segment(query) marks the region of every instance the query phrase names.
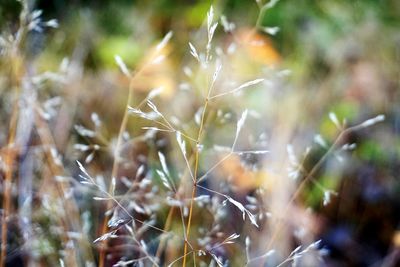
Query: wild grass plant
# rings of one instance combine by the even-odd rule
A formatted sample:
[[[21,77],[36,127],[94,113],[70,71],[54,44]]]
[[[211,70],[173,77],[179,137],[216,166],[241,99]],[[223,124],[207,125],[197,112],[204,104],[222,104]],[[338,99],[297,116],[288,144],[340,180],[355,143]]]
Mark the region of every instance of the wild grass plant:
[[[192,57],[184,59],[176,91],[167,97],[163,87],[151,89],[147,95],[137,93],[136,88],[149,71],[167,60],[174,33],[170,32],[153,48],[143,64],[135,70],[130,70],[121,56],[115,55],[115,61],[127,85],[123,114],[117,129],[108,129],[101,115],[91,110],[83,121],[74,121],[74,112],[83,110],[72,97],[82,85],[77,81],[84,74],[78,57],[60,62],[59,70],[35,73],[34,57],[27,54],[32,36],[48,27],[56,28],[59,24],[54,20],[42,21],[40,11],[34,10],[28,1],[21,1],[22,8],[18,30],[2,34],[0,41],[3,73],[9,74],[2,80],[2,121],[9,131],[1,134],[2,228],[0,267],[22,258],[27,266],[283,266],[289,265],[318,266],[327,252],[316,239],[308,222],[310,212],[297,201],[305,186],[311,183],[321,192],[323,206],[328,205],[332,197],[340,197],[335,190],[320,183],[316,176],[328,159],[334,158],[341,162],[356,145],[346,140],[350,133],[362,130],[384,120],[383,114],[351,126],[333,112],[326,114],[337,129],[336,137],[331,143],[318,134],[305,140],[298,123],[302,116],[302,101],[308,96],[293,90],[287,80],[290,71],[276,63],[267,65],[252,64],[252,75],[242,72],[234,58],[246,45],[263,46],[266,41],[259,32],[274,36],[279,30],[277,26],[265,27],[261,25],[262,18],[278,1],[258,2],[260,14],[255,27],[247,33],[247,43],[237,39],[235,25],[224,16],[216,15],[212,7],[208,11],[204,28],[199,30],[198,40],[188,43],[187,52]],[[305,165],[312,150],[322,150],[322,156],[310,167]],[[293,251],[292,232],[297,232],[297,245]],[[76,88],[60,93],[58,88]],[[222,37],[215,36],[218,30]]]

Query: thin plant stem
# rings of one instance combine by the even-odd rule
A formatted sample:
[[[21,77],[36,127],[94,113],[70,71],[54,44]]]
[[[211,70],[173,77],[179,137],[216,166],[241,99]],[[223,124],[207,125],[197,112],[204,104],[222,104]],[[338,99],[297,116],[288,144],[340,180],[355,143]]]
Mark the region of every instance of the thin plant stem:
[[[129,117],[129,112],[128,108],[133,100],[133,93],[135,81],[146,68],[152,61],[157,55],[156,51],[151,57],[151,59],[144,65],[142,67],[139,71],[134,74],[134,76],[129,76],[130,80],[129,86],[128,90],[129,90],[126,104],[122,121],[120,127],[117,139],[117,143],[115,148],[113,165],[111,175],[111,179],[115,179],[118,173],[119,160],[120,156],[120,148],[122,144],[123,138],[123,134],[126,129]],[[99,261],[99,267],[104,267],[106,250],[104,247],[100,250]],[[106,232],[107,228],[107,224],[108,216],[105,216],[102,223],[100,236]],[[107,211],[110,206],[110,202],[107,202]],[[103,240],[103,245],[107,244],[107,240]],[[111,191],[111,185],[108,190]],[[143,103],[138,104],[142,105]]]
[[[164,231],[168,231],[168,230],[170,227],[172,221],[174,209],[174,206],[172,206],[169,210],[169,212],[167,216],[166,222],[164,226]],[[157,249],[156,256],[159,259],[165,246],[167,241],[166,242],[166,237],[162,237],[160,241],[160,243]],[[192,173],[190,169],[190,162],[193,161],[193,157],[191,157],[190,160],[187,161],[187,168],[183,176],[181,177],[185,177],[189,174],[193,180],[194,183],[194,178]],[[193,139],[195,143],[196,141],[196,140],[192,138],[190,139]],[[184,136],[182,133],[181,131],[182,136]],[[186,232],[185,227],[184,230]],[[185,234],[186,237],[186,233]]]
[[[197,178],[199,166],[199,156],[200,150],[199,146],[202,135],[202,133],[204,126],[205,115],[209,100],[209,96],[212,88],[210,87],[208,91],[207,96],[205,100],[203,111],[200,123],[197,140],[196,141],[195,157],[194,176],[194,182],[192,186],[192,190],[190,204],[188,221],[186,231],[186,237],[189,238],[190,232],[193,209],[194,200],[196,195],[197,187]],[[187,256],[186,258],[188,247],[188,240],[186,240],[184,246],[184,254],[182,266],[184,267],[186,266],[186,262]]]
[[[120,147],[122,143],[123,135],[124,131],[125,132],[129,116],[128,110],[129,109],[125,108],[124,114],[119,131],[117,142],[114,153],[114,159],[111,176],[112,179],[115,179],[118,172],[118,168],[120,153]],[[131,78],[128,95],[127,102],[127,107],[132,102],[133,94],[133,78]],[[104,267],[105,261],[106,249],[102,248],[100,252],[99,259],[99,267]],[[106,232],[107,228],[107,224],[108,216],[106,216],[103,220],[102,225],[102,229],[100,235],[101,236]],[[110,202],[107,202],[107,209],[105,210],[108,210],[110,206]],[[107,240],[103,240],[103,245],[107,245]],[[111,190],[111,185],[110,188]]]

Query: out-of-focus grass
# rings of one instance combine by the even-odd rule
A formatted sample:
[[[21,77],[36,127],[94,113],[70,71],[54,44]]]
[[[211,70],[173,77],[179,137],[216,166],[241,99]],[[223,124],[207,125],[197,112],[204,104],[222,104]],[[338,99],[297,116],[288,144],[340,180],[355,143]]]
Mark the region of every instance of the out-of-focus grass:
[[[207,128],[209,135],[204,141],[206,149],[216,143],[228,146],[239,111],[249,107],[259,111],[260,123],[250,120],[253,129],[267,132],[272,149],[278,150],[286,140],[295,142],[298,154],[311,142],[313,134],[320,133],[330,145],[339,131],[327,116],[333,110],[340,120],[347,118],[347,125],[354,125],[379,113],[386,113],[387,121],[375,128],[346,136],[345,141],[358,143],[355,151],[345,155],[343,163],[334,157],[328,159],[314,177],[316,183],[308,183],[297,201],[301,215],[308,219],[309,214],[303,211],[309,207],[314,211],[310,217],[318,226],[313,234],[317,238],[321,237],[324,246],[333,253],[325,261],[352,266],[361,266],[383,262],[399,248],[390,239],[398,230],[399,185],[397,172],[399,153],[399,104],[400,42],[400,4],[396,1],[299,1],[281,1],[262,16],[262,26],[278,26],[281,30],[273,37],[260,32],[258,36],[249,35],[258,13],[257,5],[250,1],[217,1],[214,5],[217,11],[236,24],[235,34],[241,39],[263,38],[268,44],[256,49],[248,47],[246,42],[231,56],[230,75],[239,80],[245,80],[253,76],[268,74],[272,63],[291,72],[280,80],[271,75],[272,85],[265,90],[258,88],[244,92],[241,97],[219,102],[220,108],[226,116],[225,123],[212,125]],[[131,69],[138,69],[145,64],[156,42],[170,30],[174,31],[174,37],[168,47],[169,58],[160,65],[149,69],[136,81],[134,103],[138,104],[152,88],[162,84],[168,89],[156,102],[167,115],[178,114],[183,121],[189,120],[201,103],[188,97],[179,87],[177,80],[191,81],[200,93],[206,77],[200,76],[194,81],[182,74],[181,62],[188,62],[188,42],[193,40],[198,47],[204,45],[205,34],[195,32],[202,25],[210,4],[209,0],[193,3],[186,1],[103,1],[99,3],[95,1],[37,1],[37,7],[44,9],[44,18],[60,18],[60,29],[29,35],[25,51],[27,65],[36,72],[56,71],[64,57],[69,57],[83,72],[66,84],[47,82],[38,97],[43,99],[60,94],[65,101],[61,110],[69,123],[51,121],[58,147],[64,153],[66,169],[76,172],[72,162],[81,156],[71,147],[75,143],[89,142],[75,133],[72,124],[83,124],[89,128],[91,112],[98,112],[103,120],[101,131],[108,140],[117,134],[124,109],[129,82],[115,67],[114,55],[119,54]],[[238,186],[238,197],[242,198],[262,184],[270,194],[285,192],[285,186],[279,189],[279,160],[286,156],[273,154],[265,159],[267,170],[253,173],[240,166],[240,157],[228,162],[216,176],[220,176]],[[37,234],[33,247],[37,257],[49,266],[57,262],[61,240],[53,238],[59,229],[51,229],[51,225],[57,224],[51,214],[38,210],[33,218],[39,227],[46,230]],[[155,136],[156,142],[144,147],[140,152],[150,157],[149,168],[155,177],[158,150],[171,154],[171,172],[178,173],[178,157],[163,134]],[[6,1],[0,5],[0,24],[6,29],[15,30],[20,9],[18,3]],[[90,237],[96,239],[102,216],[91,203],[89,194],[77,196],[80,209],[93,211],[86,223],[91,224]],[[89,170],[94,173],[111,174],[112,154],[97,152]],[[5,78],[9,70],[4,63],[1,70],[2,120],[6,126],[10,109],[8,84]],[[203,226],[210,226],[212,219],[195,212],[193,222],[195,237]],[[221,251],[221,255],[229,255],[234,266],[239,266],[246,256],[236,254],[242,247],[234,247]],[[318,184],[338,192],[328,207],[322,205],[323,192],[318,188]],[[140,119],[133,118],[127,130],[134,137],[144,132],[140,128],[147,125]],[[310,170],[325,152],[322,148],[313,150],[305,165]],[[231,217],[222,222],[230,231],[246,231],[233,224],[241,215],[234,212]],[[223,34],[219,26],[216,38],[221,49],[225,49],[233,37]],[[201,158],[203,173],[214,161],[213,155],[207,155]],[[292,233],[279,239],[289,239],[288,244],[297,244],[304,240]],[[257,240],[261,255],[264,237],[269,238],[274,234],[263,228],[263,235]],[[169,260],[180,255],[180,245],[174,245],[167,255]],[[181,232],[179,215],[172,222],[171,229]],[[350,250],[372,251],[369,258],[364,253],[352,254]],[[194,135],[196,124],[189,124],[187,131]],[[6,131],[1,136],[1,145],[5,147]],[[166,220],[167,212],[159,213],[162,222]],[[385,229],[385,236],[377,236],[376,232]],[[385,205],[386,209],[379,214],[379,205]],[[142,140],[131,143],[141,148]],[[65,125],[66,137],[60,137]],[[243,137],[242,144],[252,143]],[[228,74],[222,74],[226,80],[231,79]],[[250,164],[258,159],[246,159]],[[134,153],[129,160],[137,159]],[[161,188],[161,180],[155,180]],[[250,130],[243,135],[251,136]],[[195,70],[196,65],[187,64]],[[126,173],[134,171],[127,168]]]

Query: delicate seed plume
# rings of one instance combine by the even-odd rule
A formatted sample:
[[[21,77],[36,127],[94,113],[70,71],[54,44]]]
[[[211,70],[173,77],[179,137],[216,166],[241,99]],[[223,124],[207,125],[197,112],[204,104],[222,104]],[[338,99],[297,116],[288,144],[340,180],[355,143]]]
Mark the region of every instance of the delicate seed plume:
[[[325,148],[329,147],[328,146],[326,142],[320,134],[318,134],[314,136],[314,142],[321,146],[321,147]]]
[[[151,90],[147,97],[147,99],[151,100],[157,96],[161,94],[164,89],[163,87],[159,87],[157,88],[153,88],[155,89]]]
[[[159,152],[158,153],[158,154],[163,170],[165,173],[165,174],[169,176],[170,175],[167,165],[165,157],[163,153]]]
[[[114,238],[119,237],[116,234],[117,231],[115,229],[114,231],[107,233],[94,240],[93,243],[96,243],[100,241],[103,241],[110,238]]]
[[[220,258],[216,256],[217,255],[211,253],[211,255],[215,262],[217,263],[218,267],[224,267],[224,265],[220,259]]]
[[[272,8],[277,4],[279,0],[272,0],[268,2],[265,6],[266,9],[268,9]]]
[[[165,173],[159,170],[156,170],[157,173],[160,177],[163,184],[167,189],[172,190],[172,188],[169,182],[167,176],[164,174]]]
[[[121,72],[128,77],[130,77],[130,72],[120,56],[119,55],[115,55],[114,58]]]
[[[232,147],[232,151],[234,151],[238,137],[247,117],[248,112],[247,108],[242,114],[240,119],[238,120],[237,125],[235,138]]]
[[[200,58],[195,47],[192,45],[193,44],[189,42],[190,52],[193,57],[199,62],[201,62],[200,59]]]
[[[256,79],[247,82],[232,90],[227,92],[218,94],[211,97],[209,98],[211,99],[221,97],[229,94],[233,94],[239,92],[241,90],[246,88],[260,83],[264,81],[266,79]]]
[[[167,44],[169,42],[173,35],[173,32],[171,31],[169,31],[164,37],[162,41],[158,44],[156,48],[157,50],[158,51],[162,50]]]
[[[379,122],[381,122],[385,120],[385,115],[381,114],[382,115],[379,115],[371,119],[369,119],[363,122],[360,126],[363,128],[365,128],[373,125]]]
[[[342,128],[338,119],[335,113],[334,112],[330,112],[329,115],[330,120],[331,120],[338,129],[341,129]]]
[[[74,126],[75,130],[79,133],[78,134],[84,137],[95,137],[96,133],[93,131],[88,129],[81,125],[76,125]]]
[[[266,33],[272,35],[276,35],[280,30],[280,28],[278,27],[263,27],[262,30]]]
[[[252,224],[258,227],[255,216],[249,211],[239,202],[235,200],[230,197],[227,197],[227,200],[235,206],[242,212],[243,220],[245,220],[245,216],[246,214],[249,218]]]

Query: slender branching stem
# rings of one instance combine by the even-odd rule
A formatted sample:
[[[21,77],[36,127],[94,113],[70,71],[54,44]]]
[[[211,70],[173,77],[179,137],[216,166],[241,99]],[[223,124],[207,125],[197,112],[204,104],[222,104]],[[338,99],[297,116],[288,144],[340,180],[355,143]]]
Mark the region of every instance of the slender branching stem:
[[[190,234],[191,223],[193,211],[193,207],[194,201],[196,195],[197,187],[197,178],[199,166],[199,156],[201,148],[200,147],[200,141],[201,139],[204,126],[205,116],[208,105],[210,92],[211,90],[211,86],[207,92],[207,96],[204,103],[202,116],[201,119],[196,143],[195,154],[194,178],[194,182],[192,186],[192,190],[189,211],[188,220],[186,230],[186,237],[189,238]],[[184,253],[183,262],[182,266],[185,267],[186,265],[188,245],[188,241],[187,239],[184,245]]]
[[[117,174],[118,174],[118,168],[120,153],[120,148],[122,144],[123,137],[123,133],[125,132],[127,126],[129,115],[128,109],[126,107],[125,109],[122,121],[120,127],[118,135],[117,142],[114,153],[114,159],[111,176],[112,179],[115,179]],[[100,251],[99,260],[99,267],[104,267],[105,261],[106,252],[106,248],[103,247]],[[129,106],[132,101],[133,95],[133,84],[134,78],[131,78],[131,82],[130,82],[128,95],[127,102],[127,106]],[[100,236],[104,234],[107,230],[107,224],[108,216],[106,216],[103,221]],[[107,202],[107,210],[110,208],[111,202]],[[102,245],[106,246],[107,242],[108,241],[104,240]],[[111,185],[110,188],[111,190]]]

